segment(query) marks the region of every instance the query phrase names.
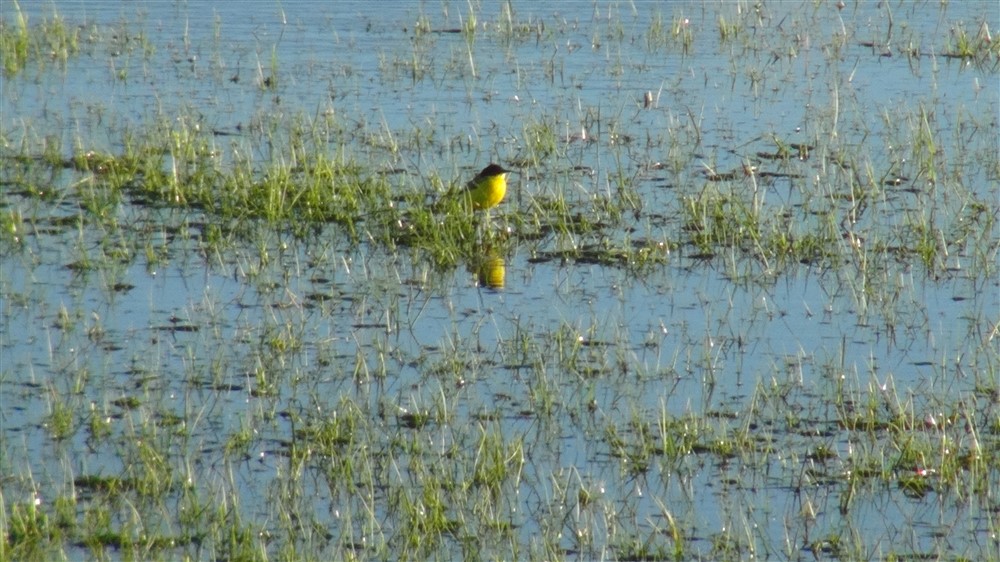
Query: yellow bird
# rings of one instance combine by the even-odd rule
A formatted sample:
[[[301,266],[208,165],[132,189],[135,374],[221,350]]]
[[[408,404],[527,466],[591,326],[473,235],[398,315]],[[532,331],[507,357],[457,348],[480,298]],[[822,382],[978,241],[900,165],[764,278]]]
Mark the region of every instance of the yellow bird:
[[[473,210],[487,210],[499,204],[504,197],[507,190],[506,177],[511,171],[495,163],[491,163],[479,173],[476,177],[469,181],[461,192],[466,201],[470,203]]]

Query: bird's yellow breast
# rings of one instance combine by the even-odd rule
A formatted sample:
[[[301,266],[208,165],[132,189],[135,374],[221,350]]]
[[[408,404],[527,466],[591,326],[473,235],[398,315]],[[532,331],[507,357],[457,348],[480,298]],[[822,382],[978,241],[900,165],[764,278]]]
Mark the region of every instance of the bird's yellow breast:
[[[477,178],[470,183],[467,194],[474,210],[482,210],[491,208],[499,204],[505,196],[506,190],[506,173],[496,174],[496,175]]]

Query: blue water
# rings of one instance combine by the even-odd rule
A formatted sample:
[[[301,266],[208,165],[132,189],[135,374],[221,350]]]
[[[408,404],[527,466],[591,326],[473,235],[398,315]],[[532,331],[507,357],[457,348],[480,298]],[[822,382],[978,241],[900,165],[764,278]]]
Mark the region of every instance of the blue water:
[[[528,545],[537,531],[529,515],[553,495],[551,476],[575,471],[600,486],[641,529],[663,524],[660,500],[693,525],[696,542],[743,523],[761,544],[781,545],[802,505],[787,476],[803,470],[801,457],[772,461],[773,481],[742,482],[740,464],[720,465],[692,459],[629,479],[599,441],[609,424],[627,434],[630,419],[746,411],[759,388],[788,385],[799,390],[790,409],[819,423],[836,418],[828,405],[838,378],[862,393],[888,392],[912,408],[917,419],[960,396],[975,400],[977,387],[997,387],[995,329],[1000,309],[994,226],[988,247],[954,246],[933,273],[911,258],[861,265],[759,263],[733,252],[704,261],[689,247],[672,248],[665,264],[638,274],[623,267],[533,259],[540,253],[606,241],[586,236],[523,242],[505,260],[505,288],[483,288],[463,265],[444,273],[373,245],[349,246],[332,226],[310,241],[275,234],[215,256],[197,255],[197,233],[164,231],[161,242],[168,259],[82,273],[66,268],[86,252],[105,252],[106,233],[44,228],[28,233],[23,248],[3,250],[2,417],[5,473],[34,476],[43,499],[63,492],[65,474],[114,474],[123,465],[107,446],[89,447],[84,430],[54,445],[45,428],[55,394],[84,405],[127,435],[132,415],[106,404],[109,396],[141,396],[186,420],[212,475],[227,437],[266,411],[284,413],[316,400],[331,411],[346,397],[376,410],[388,403],[419,411],[444,395],[456,404],[457,425],[496,411],[505,435],[525,438],[533,452],[517,508],[518,537]],[[67,158],[78,148],[120,153],[123,133],[162,119],[197,119],[200,130],[211,130],[222,156],[250,145],[271,120],[325,115],[360,135],[330,138],[331,152],[344,145],[375,170],[406,169],[399,182],[420,182],[413,170],[431,170],[449,182],[494,160],[509,161],[524,155],[532,127],[544,121],[560,135],[565,157],[516,175],[499,219],[536,197],[562,193],[573,203],[611,192],[616,173],[633,177],[645,213],[624,236],[668,241],[682,239],[682,198],[703,189],[751,190],[747,180],[709,185],[702,172],[731,170],[773,146],[772,135],[788,141],[866,147],[875,178],[894,173],[913,179],[861,217],[856,229],[884,237],[932,207],[969,218],[963,192],[997,209],[997,173],[982,156],[997,150],[997,72],[940,56],[954,28],[1000,30],[1000,12],[994,2],[867,3],[838,10],[833,3],[766,4],[759,18],[737,14],[738,4],[545,2],[511,5],[524,33],[477,32],[474,42],[455,32],[469,17],[468,3],[268,2],[58,2],[20,5],[32,23],[51,16],[53,6],[69,25],[83,25],[82,55],[4,80],[0,112],[5,139],[55,134]],[[907,529],[907,546],[917,551],[940,548],[940,520],[958,519],[946,542],[957,554],[974,555],[992,546],[985,511],[898,499],[860,506],[850,522],[837,513],[836,486],[811,490],[818,507],[816,537],[855,524],[872,544]],[[264,489],[286,461],[279,452],[291,429],[280,415],[253,439],[252,460],[236,468],[247,517],[265,521],[271,512]],[[807,193],[820,193],[839,172],[815,160],[787,164],[800,178],[760,182],[763,206],[822,209]],[[925,180],[909,144],[920,108],[930,114],[944,165],[965,170],[933,186]],[[253,393],[272,366],[254,350],[288,329],[306,343],[273,396]],[[521,356],[518,334],[544,340],[568,334],[585,373],[558,357]],[[577,418],[549,435],[531,413],[541,379],[557,384],[557,416]],[[4,186],[2,212],[73,217],[79,209],[8,195]],[[426,365],[449,357],[453,348],[468,362],[462,380],[431,376]],[[719,42],[718,15],[743,22],[754,47]],[[124,224],[157,227],[155,218],[125,204],[119,211]],[[479,26],[503,25],[504,11],[490,3],[474,14]],[[834,428],[828,444],[844,458],[856,446]],[[648,30],[661,17],[669,44],[650,48]],[[669,30],[675,20],[693,32],[687,51]],[[315,510],[325,518],[324,488],[317,484]],[[421,150],[407,141],[418,134],[434,139]],[[66,309],[74,328],[59,329],[60,309]],[[403,140],[400,152],[386,150],[381,140]],[[13,4],[3,3],[4,22],[12,22]],[[795,536],[795,551],[815,537]],[[160,211],[169,223],[184,212]],[[211,220],[191,212],[193,225]],[[416,35],[423,19],[432,31]],[[646,91],[657,101],[644,109]],[[583,132],[596,142],[572,140]]]

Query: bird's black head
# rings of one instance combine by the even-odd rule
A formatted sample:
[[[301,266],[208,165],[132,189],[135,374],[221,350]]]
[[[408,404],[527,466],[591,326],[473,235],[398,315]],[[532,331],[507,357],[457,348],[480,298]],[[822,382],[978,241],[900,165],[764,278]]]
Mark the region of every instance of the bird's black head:
[[[494,163],[491,163],[485,168],[481,171],[479,175],[485,177],[493,176],[510,172],[510,170],[506,169],[499,165]]]

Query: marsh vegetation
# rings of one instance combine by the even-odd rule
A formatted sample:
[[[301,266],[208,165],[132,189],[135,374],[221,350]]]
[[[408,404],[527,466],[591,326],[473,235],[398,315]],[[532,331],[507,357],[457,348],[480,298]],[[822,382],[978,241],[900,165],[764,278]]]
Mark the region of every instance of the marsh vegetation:
[[[0,425],[0,559],[423,559],[804,560],[1000,560],[1000,229],[999,41],[1000,11],[993,2],[823,3],[472,2],[400,3],[376,13],[365,3],[253,2],[250,12],[154,2],[129,13],[116,4],[35,6],[4,3],[0,31],[3,59],[0,188]],[[505,202],[489,213],[471,213],[447,194],[493,160],[513,169]]]

